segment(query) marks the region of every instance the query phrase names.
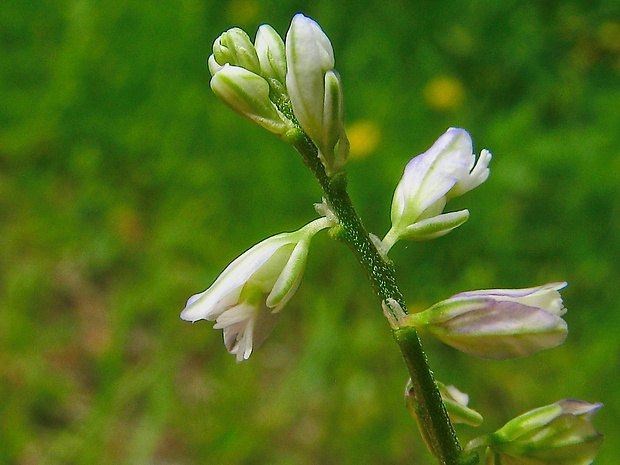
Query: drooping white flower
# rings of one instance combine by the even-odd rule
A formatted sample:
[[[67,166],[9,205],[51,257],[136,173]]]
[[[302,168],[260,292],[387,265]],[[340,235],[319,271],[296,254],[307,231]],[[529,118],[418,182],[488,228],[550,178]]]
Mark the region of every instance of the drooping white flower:
[[[563,343],[567,334],[567,323],[560,317],[566,312],[559,292],[567,283],[553,283],[533,288],[513,290],[492,290],[474,291],[457,294],[420,313],[405,315],[398,324],[425,328],[443,342],[459,350],[481,358],[500,359],[528,356],[541,350],[554,347]]]
[[[247,251],[230,264],[207,290],[190,298],[181,314],[182,319],[193,322],[201,319],[216,321],[214,328],[223,330],[224,341],[228,351],[236,355],[238,362],[248,359],[254,348],[259,346],[270,334],[278,317],[278,313],[295,293],[301,281],[305,267],[310,240],[316,233],[332,224],[327,218],[319,218],[296,232],[280,234],[264,240]]]
[[[346,161],[349,144],[344,130],[343,111],[343,96],[340,76],[334,69],[334,54],[330,40],[315,21],[300,13],[294,16],[286,36],[286,45],[287,67],[286,84],[294,114],[301,127],[319,149],[319,156],[329,176],[339,170]]]
[[[476,187],[487,179],[489,173],[488,164],[491,158],[490,152],[484,149],[477,161],[473,151],[473,142],[468,132],[459,128],[449,128],[429,149],[409,162],[395,191],[391,209],[392,227],[383,241],[385,250],[389,250],[399,239],[422,240],[438,237],[447,233],[467,220],[470,213],[466,210],[442,214],[448,199],[462,194]]]
[[[466,446],[466,451],[485,447],[486,463],[493,465],[588,465],[592,463],[603,440],[603,436],[591,424],[592,415],[603,406],[599,403],[593,404],[578,399],[565,399],[550,405],[529,411],[515,418],[495,432],[475,439]]]

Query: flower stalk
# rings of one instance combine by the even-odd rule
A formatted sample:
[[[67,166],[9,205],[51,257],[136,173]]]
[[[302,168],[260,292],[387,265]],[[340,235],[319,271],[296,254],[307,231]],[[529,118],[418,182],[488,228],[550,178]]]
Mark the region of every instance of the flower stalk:
[[[322,188],[326,202],[338,219],[337,235],[352,251],[365,272],[377,296],[384,302],[396,302],[403,313],[407,313],[404,298],[396,282],[394,269],[391,263],[383,257],[363,225],[353,205],[346,189],[346,173],[342,171],[332,178],[328,177],[318,155],[318,149],[305,134],[300,132],[292,145],[301,155],[305,163],[312,171]],[[441,396],[415,328],[411,326],[391,330],[399,346],[410,375],[413,389],[416,394],[417,415],[422,432],[432,454],[436,456],[441,465],[460,465],[461,448]]]

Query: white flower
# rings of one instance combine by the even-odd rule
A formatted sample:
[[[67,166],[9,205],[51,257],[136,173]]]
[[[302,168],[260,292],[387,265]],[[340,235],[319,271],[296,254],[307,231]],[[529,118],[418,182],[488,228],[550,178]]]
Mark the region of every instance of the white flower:
[[[294,16],[286,36],[286,47],[287,67],[286,84],[294,114],[301,127],[319,149],[319,156],[329,176],[340,169],[345,164],[348,153],[348,141],[344,130],[343,113],[343,98],[340,77],[334,69],[334,55],[331,43],[319,25],[313,20],[300,13]]]
[[[407,315],[400,319],[399,324],[425,328],[443,342],[471,355],[483,358],[500,359],[528,356],[541,350],[554,347],[563,343],[568,331],[566,323],[561,317],[566,311],[559,292],[567,283],[554,283],[532,288],[513,290],[489,290],[465,292],[453,296],[420,313]]]
[[[473,150],[473,142],[468,132],[459,128],[449,128],[429,149],[409,162],[395,191],[391,211],[392,227],[383,241],[385,250],[389,250],[399,239],[419,240],[438,237],[447,233],[467,220],[470,213],[466,210],[442,214],[448,199],[462,194],[476,187],[487,179],[489,173],[488,164],[491,158],[490,151],[483,150],[477,162]]]
[[[304,272],[310,240],[320,230],[332,225],[328,218],[320,218],[295,232],[276,235],[261,242],[244,253],[230,264],[207,290],[190,298],[181,314],[182,319],[193,322],[201,319],[216,321],[214,328],[223,330],[224,343],[229,352],[236,355],[238,362],[249,358],[254,347],[258,347],[270,334],[278,317],[278,313],[296,292]]]

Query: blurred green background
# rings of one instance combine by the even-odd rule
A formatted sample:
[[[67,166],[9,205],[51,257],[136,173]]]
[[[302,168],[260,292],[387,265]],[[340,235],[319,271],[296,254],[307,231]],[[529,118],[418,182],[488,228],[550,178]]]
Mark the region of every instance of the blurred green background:
[[[353,150],[348,167],[351,195],[369,230],[381,235],[388,230],[391,195],[408,159],[425,150],[449,126],[466,127],[479,150],[486,147],[494,153],[491,177],[483,186],[448,205],[451,210],[470,208],[471,220],[448,236],[428,243],[398,244],[392,252],[401,286],[412,309],[421,309],[456,292],[483,288],[526,287],[564,279],[571,284],[564,292],[570,335],[564,346],[523,359],[499,363],[474,359],[423,336],[436,377],[470,394],[471,404],[486,417],[480,430],[458,427],[463,442],[492,430],[523,411],[568,397],[605,402],[594,423],[607,437],[596,463],[617,464],[620,424],[620,316],[618,301],[620,241],[620,10],[617,1],[342,1],[242,0],[224,1],[172,0],[136,1],[4,0],[0,6],[0,461],[1,465],[54,464],[268,465],[318,464],[433,464],[402,401],[407,374],[377,301],[349,251],[323,234],[314,239],[306,277],[269,340],[247,362],[237,365],[210,322],[190,324],[178,319],[187,297],[206,288],[233,258],[267,236],[296,229],[315,217],[312,204],[320,200],[320,191],[294,150],[231,112],[211,94],[205,62],[214,39],[227,28],[241,26],[253,37],[258,26],[267,21],[284,35],[292,16],[300,10],[319,21],[333,43],[345,89],[346,113]]]

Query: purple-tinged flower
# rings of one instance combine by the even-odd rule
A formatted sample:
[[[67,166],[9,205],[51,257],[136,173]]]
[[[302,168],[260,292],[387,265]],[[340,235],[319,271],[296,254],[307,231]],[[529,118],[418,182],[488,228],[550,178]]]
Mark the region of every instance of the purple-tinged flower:
[[[490,465],[587,465],[592,463],[603,440],[603,436],[591,424],[592,415],[603,406],[599,403],[592,404],[578,399],[565,399],[550,405],[526,412],[512,420],[496,432],[474,439],[466,446],[466,450],[473,450],[485,446],[486,463]]]
[[[425,328],[443,342],[459,350],[478,357],[492,359],[504,359],[527,356],[542,350],[554,347],[563,343],[567,334],[567,324],[561,317],[566,311],[559,290],[565,287],[567,283],[553,283],[533,288],[512,290],[493,290],[473,291],[457,294],[441,302],[422,312],[405,316],[398,322],[402,326],[407,324],[420,328]]]

